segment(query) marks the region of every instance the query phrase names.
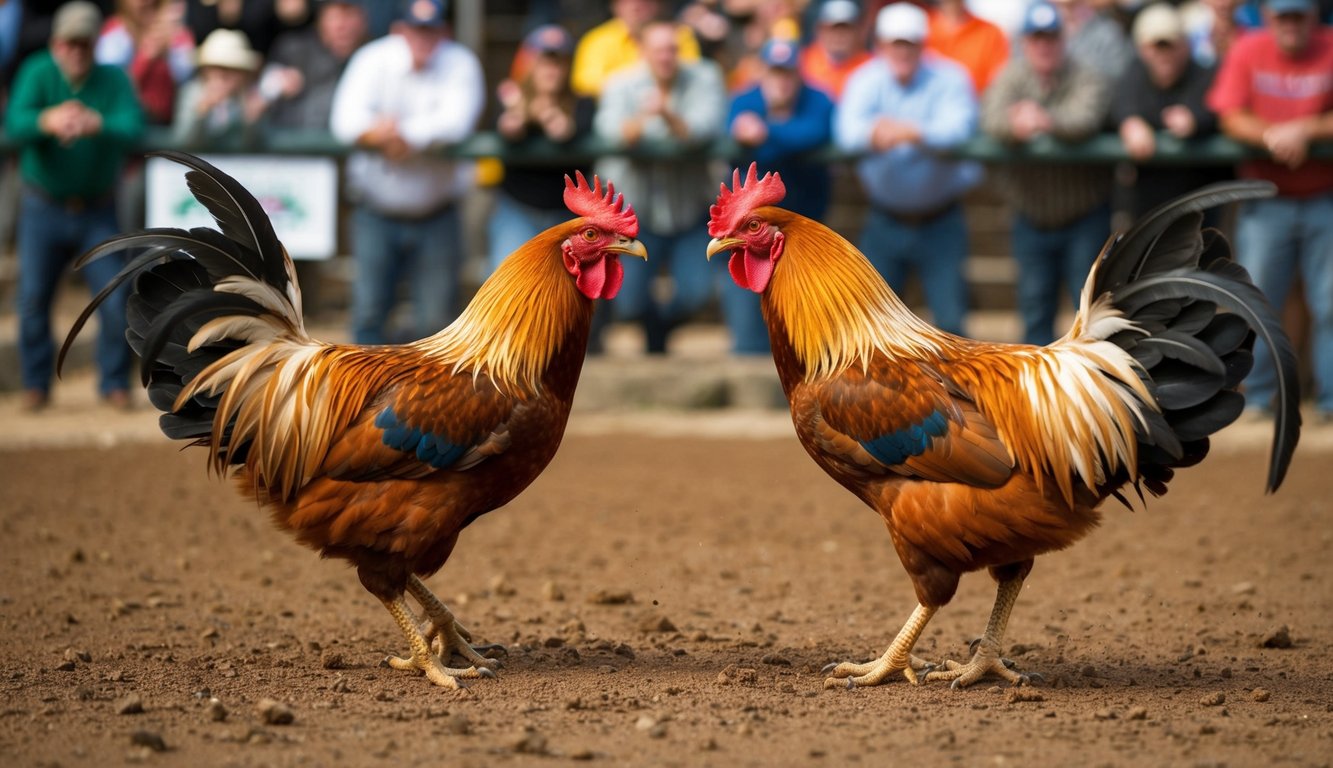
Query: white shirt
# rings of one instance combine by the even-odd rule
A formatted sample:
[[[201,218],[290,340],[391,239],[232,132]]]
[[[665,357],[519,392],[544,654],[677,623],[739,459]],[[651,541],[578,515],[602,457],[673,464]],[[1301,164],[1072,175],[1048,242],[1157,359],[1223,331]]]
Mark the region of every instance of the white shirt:
[[[414,70],[406,40],[393,34],[366,44],[352,56],[338,84],[333,101],[330,128],[337,140],[351,144],[382,117],[396,117],[400,135],[416,151],[458,143],[472,134],[484,107],[485,91],[483,72],[475,55],[465,47],[449,40],[440,43],[422,70]],[[434,154],[415,155],[400,162],[390,162],[377,152],[356,152],[349,158],[347,169],[349,188],[356,200],[383,214],[408,216],[425,215],[462,196],[471,185],[472,165]]]

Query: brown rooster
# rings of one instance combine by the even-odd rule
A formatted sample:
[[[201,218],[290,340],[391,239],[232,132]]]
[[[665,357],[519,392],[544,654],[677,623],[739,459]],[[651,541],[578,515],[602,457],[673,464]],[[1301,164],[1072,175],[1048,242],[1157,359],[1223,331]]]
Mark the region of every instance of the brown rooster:
[[[93,309],[117,285],[134,277],[127,338],[142,359],[144,380],[166,436],[209,446],[211,469],[221,474],[236,466],[238,485],[268,508],[276,524],[325,556],[351,561],[364,587],[383,602],[408,641],[410,656],[388,660],[397,669],[420,670],[436,685],[457,688],[459,677],[490,676],[495,663],[470,644],[471,636],[421,580],[443,567],[464,526],[514,498],[544,470],[561,441],[586,351],[594,300],[614,298],[622,281],[621,254],[646,258],[633,209],[607,184],[566,181],[565,202],[578,218],[542,232],[507,258],[454,323],[433,336],[402,346],[359,346],[322,343],[306,334],[293,265],[258,202],[236,181],[192,155],[161,153],[192,169],[186,175],[191,192],[213,215],[221,231],[160,229],[119,236],[90,251],[81,261],[127,249],[141,252],[81,316],[66,341],[66,349]],[[408,592],[419,602],[427,620],[423,626],[405,600]],[[444,665],[452,652],[467,660],[464,670]]]
[[[860,252],[828,227],[774,206],[786,195],[781,179],[771,173],[758,180],[753,164],[743,186],[738,170],[711,210],[709,256],[730,251],[730,273],[739,286],[760,293],[775,362],[800,441],[819,466],[883,517],[900,559],[913,583],[919,604],[882,657],[873,662],[830,665],[825,687],[879,684],[894,672],[966,686],[991,673],[1016,684],[1030,680],[1000,656],[1005,625],[1035,556],[1071,545],[1099,523],[1098,504],[1128,487],[1160,496],[1176,469],[1204,459],[1211,435],[1237,418],[1245,402],[1236,389],[1250,368],[1256,331],[1274,351],[1281,385],[1267,491],[1276,491],[1288,466],[1300,427],[1294,352],[1271,309],[1216,231],[1200,232],[1201,211],[1216,204],[1272,195],[1272,185],[1244,182],[1217,185],[1168,203],[1107,243],[1088,277],[1074,325],[1065,337],[1046,347],[973,341],[938,331],[908,311]],[[936,669],[910,654],[927,621],[954,596],[961,573],[987,568],[999,584],[994,611],[969,663]]]

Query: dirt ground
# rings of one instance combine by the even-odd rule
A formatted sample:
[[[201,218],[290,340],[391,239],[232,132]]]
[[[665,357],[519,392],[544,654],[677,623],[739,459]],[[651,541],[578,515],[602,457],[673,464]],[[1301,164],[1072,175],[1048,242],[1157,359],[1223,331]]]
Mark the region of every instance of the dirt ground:
[[[1333,499],[1328,426],[1311,428],[1285,486],[1274,498],[1260,494],[1265,457],[1260,440],[1225,442],[1204,466],[1182,473],[1168,497],[1134,513],[1112,506],[1101,529],[1070,550],[1039,558],[1008,628],[1009,653],[1025,671],[1042,672],[1046,681],[1017,691],[984,683],[962,691],[937,684],[823,691],[820,668],[830,661],[878,656],[915,603],[880,520],[818,471],[792,437],[729,439],[651,436],[626,430],[571,434],[546,474],[508,508],[484,517],[465,532],[451,562],[429,582],[479,638],[509,645],[501,675],[449,693],[379,663],[404,645],[390,618],[341,562],[322,561],[270,527],[265,514],[204,472],[204,456],[157,440],[120,442],[110,447],[0,448],[0,763],[19,765],[547,765],[567,761],[645,765],[1267,765],[1328,766],[1333,759]],[[960,658],[983,628],[995,593],[988,576],[966,577],[956,598],[928,627],[916,652],[927,659]],[[266,722],[259,702],[277,700],[293,716],[288,724]]]

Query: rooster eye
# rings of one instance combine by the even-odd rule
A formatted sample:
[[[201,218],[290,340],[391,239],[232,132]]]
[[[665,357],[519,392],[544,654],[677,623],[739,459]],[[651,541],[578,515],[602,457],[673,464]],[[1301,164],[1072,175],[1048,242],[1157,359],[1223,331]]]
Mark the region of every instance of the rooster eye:
[[[598,238],[598,234],[596,228],[587,228],[582,234],[585,239],[590,242],[594,241]]]
[[[761,220],[757,219],[752,219],[747,223],[746,227],[749,232],[754,233],[758,232],[761,227]]]

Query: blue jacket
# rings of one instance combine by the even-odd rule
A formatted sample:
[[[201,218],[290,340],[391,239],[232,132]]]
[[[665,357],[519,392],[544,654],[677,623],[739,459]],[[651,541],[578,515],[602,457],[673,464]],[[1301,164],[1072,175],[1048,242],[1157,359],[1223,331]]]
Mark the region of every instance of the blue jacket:
[[[744,112],[753,112],[765,119],[769,130],[768,139],[760,146],[742,149],[742,156],[736,160],[742,171],[752,162],[757,162],[760,175],[775,170],[783,179],[787,192],[781,207],[811,218],[820,219],[828,209],[831,183],[827,163],[800,158],[803,153],[823,146],[831,142],[833,103],[826,93],[802,83],[791,117],[779,122],[770,120],[765,102],[758,86],[737,94],[731,104],[727,125],[729,131],[737,116]]]

